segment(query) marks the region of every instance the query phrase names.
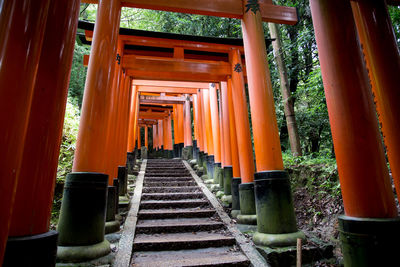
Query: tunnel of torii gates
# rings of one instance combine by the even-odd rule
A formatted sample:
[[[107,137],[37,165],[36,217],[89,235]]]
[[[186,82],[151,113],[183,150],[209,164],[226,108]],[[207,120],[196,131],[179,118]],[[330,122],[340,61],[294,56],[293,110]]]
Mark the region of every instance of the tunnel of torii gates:
[[[91,43],[83,104],[72,173],[67,176],[58,230],[49,232],[49,225],[62,129],[75,37],[78,25],[79,0],[59,0],[21,1],[5,0],[0,7],[0,120],[1,124],[0,149],[0,262],[22,266],[54,266],[56,250],[59,259],[89,251],[99,257],[110,252],[110,246],[104,238],[107,194],[118,183],[113,179],[126,171],[126,165],[135,157],[132,153],[142,145],[148,146],[148,129],[153,136],[153,148],[167,157],[181,156],[182,150],[193,151],[193,157],[212,182],[224,185],[225,200],[232,203],[232,215],[243,224],[257,223],[257,231],[253,238],[255,245],[272,246],[289,246],[304,235],[297,229],[288,176],[283,166],[265,43],[262,21],[289,24],[298,22],[295,8],[272,5],[272,1],[221,0],[217,1],[180,1],[108,0],[100,1],[95,26],[83,22],[78,26],[85,30],[84,40]],[[376,116],[378,112],[396,191],[400,191],[400,89],[400,65],[399,54],[386,4],[399,5],[400,1],[366,0],[309,0],[313,19],[345,210],[345,215],[338,218],[345,266],[383,266],[395,259],[399,247],[400,223]],[[242,19],[243,40],[198,37],[120,29],[121,7],[135,7]],[[254,142],[254,160],[245,93],[245,82],[248,87]],[[137,142],[140,127],[145,127],[145,143]]]

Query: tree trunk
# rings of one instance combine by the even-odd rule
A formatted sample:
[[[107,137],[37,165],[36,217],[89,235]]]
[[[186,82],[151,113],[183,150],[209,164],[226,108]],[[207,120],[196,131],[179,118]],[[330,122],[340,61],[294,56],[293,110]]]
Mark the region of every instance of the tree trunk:
[[[282,95],[287,126],[289,138],[291,149],[293,156],[301,156],[302,154],[299,137],[297,124],[296,122],[294,108],[294,102],[291,96],[288,79],[287,70],[284,61],[281,46],[282,48],[281,42],[278,25],[272,23],[268,23],[269,27],[271,38],[276,40],[273,43],[274,53],[280,76],[281,91]]]

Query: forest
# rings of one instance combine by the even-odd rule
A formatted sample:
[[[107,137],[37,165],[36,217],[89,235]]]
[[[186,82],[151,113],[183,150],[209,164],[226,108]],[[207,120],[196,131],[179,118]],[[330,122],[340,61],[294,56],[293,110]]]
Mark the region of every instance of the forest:
[[[291,175],[298,222],[303,230],[313,230],[317,236],[332,242],[338,242],[326,236],[337,236],[329,231],[334,231],[330,217],[343,212],[340,194],[340,186],[337,175],[336,164],[327,108],[311,14],[308,0],[276,0],[275,4],[297,7],[299,18],[298,24],[294,26],[280,25],[264,23],[265,37],[270,39],[267,46],[279,131],[285,166]],[[151,31],[228,38],[241,38],[241,22],[236,19],[212,17],[141,9],[122,8],[121,27]],[[68,99],[58,171],[58,180],[62,181],[67,173],[71,171],[86,76],[86,69],[83,65],[83,55],[90,54],[90,47],[82,44],[76,39],[69,89]],[[388,7],[398,44],[400,44],[400,7]],[[95,22],[97,5],[81,4],[80,20]],[[295,120],[297,129],[288,129],[285,113]],[[55,197],[55,206],[59,205],[60,200]],[[294,141],[290,142],[290,136],[294,133]],[[301,201],[303,210],[298,207]]]

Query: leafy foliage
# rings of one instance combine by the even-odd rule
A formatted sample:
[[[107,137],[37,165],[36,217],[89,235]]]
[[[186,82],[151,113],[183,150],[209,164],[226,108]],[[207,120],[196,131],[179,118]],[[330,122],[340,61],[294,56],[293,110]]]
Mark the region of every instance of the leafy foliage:
[[[67,104],[63,130],[62,141],[60,149],[59,160],[57,174],[57,180],[65,180],[65,176],[72,171],[72,166],[75,149],[76,141],[78,132],[79,122],[79,110],[77,106],[68,101]]]

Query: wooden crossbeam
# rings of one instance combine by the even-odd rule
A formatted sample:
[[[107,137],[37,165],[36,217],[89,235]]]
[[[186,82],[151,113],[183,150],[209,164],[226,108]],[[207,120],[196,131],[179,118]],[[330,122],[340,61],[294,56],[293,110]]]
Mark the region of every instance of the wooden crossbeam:
[[[171,111],[172,113],[173,109],[172,107],[150,106],[145,106],[141,105],[140,107],[140,111],[143,112],[151,112],[155,111],[156,112],[167,112]]]
[[[146,119],[161,120],[167,117],[168,115],[168,113],[160,112],[139,112],[139,119]]]
[[[133,79],[132,81],[132,85],[143,86],[147,86],[168,87],[177,87],[184,88],[203,89],[207,89],[207,91],[209,87],[209,83],[199,82],[191,82],[171,81],[167,81],[149,80],[145,80]]]
[[[242,45],[221,44],[217,43],[207,42],[193,41],[172,39],[160,38],[149,37],[145,36],[125,35],[120,35],[119,39],[128,45],[147,46],[151,47],[172,48],[178,47],[189,50],[193,50],[202,51],[228,53],[232,49],[238,49],[242,54],[244,50]],[[93,31],[89,30],[85,30],[85,39],[88,41],[92,41],[93,35]],[[129,49],[125,51],[129,53]]]
[[[197,89],[191,88],[176,87],[172,87],[152,86],[138,86],[138,91],[141,92],[145,92],[150,93],[148,92],[157,93],[168,93],[187,94],[195,94],[197,93]]]
[[[128,7],[149,9],[185,13],[224,17],[241,19],[243,16],[242,0],[195,0],[197,1],[189,0],[142,0],[122,0],[122,6]],[[270,22],[292,25],[296,24],[298,20],[296,8],[290,7],[284,7],[271,4],[266,1],[259,1],[262,18],[263,21]],[[94,3],[99,2],[92,0],[83,0],[82,3]]]
[[[181,104],[185,103],[186,99],[185,97],[164,96],[145,96],[141,95],[139,99],[139,103],[142,104],[146,104],[150,103],[157,104]]]
[[[180,61],[175,59],[129,56],[124,56],[122,62],[122,67],[128,70],[128,76],[132,76],[137,79],[175,80],[184,81],[202,81],[213,82],[224,81],[228,75],[231,75],[231,65],[226,62],[219,61],[214,62],[210,61],[206,62],[184,60],[186,61]]]

